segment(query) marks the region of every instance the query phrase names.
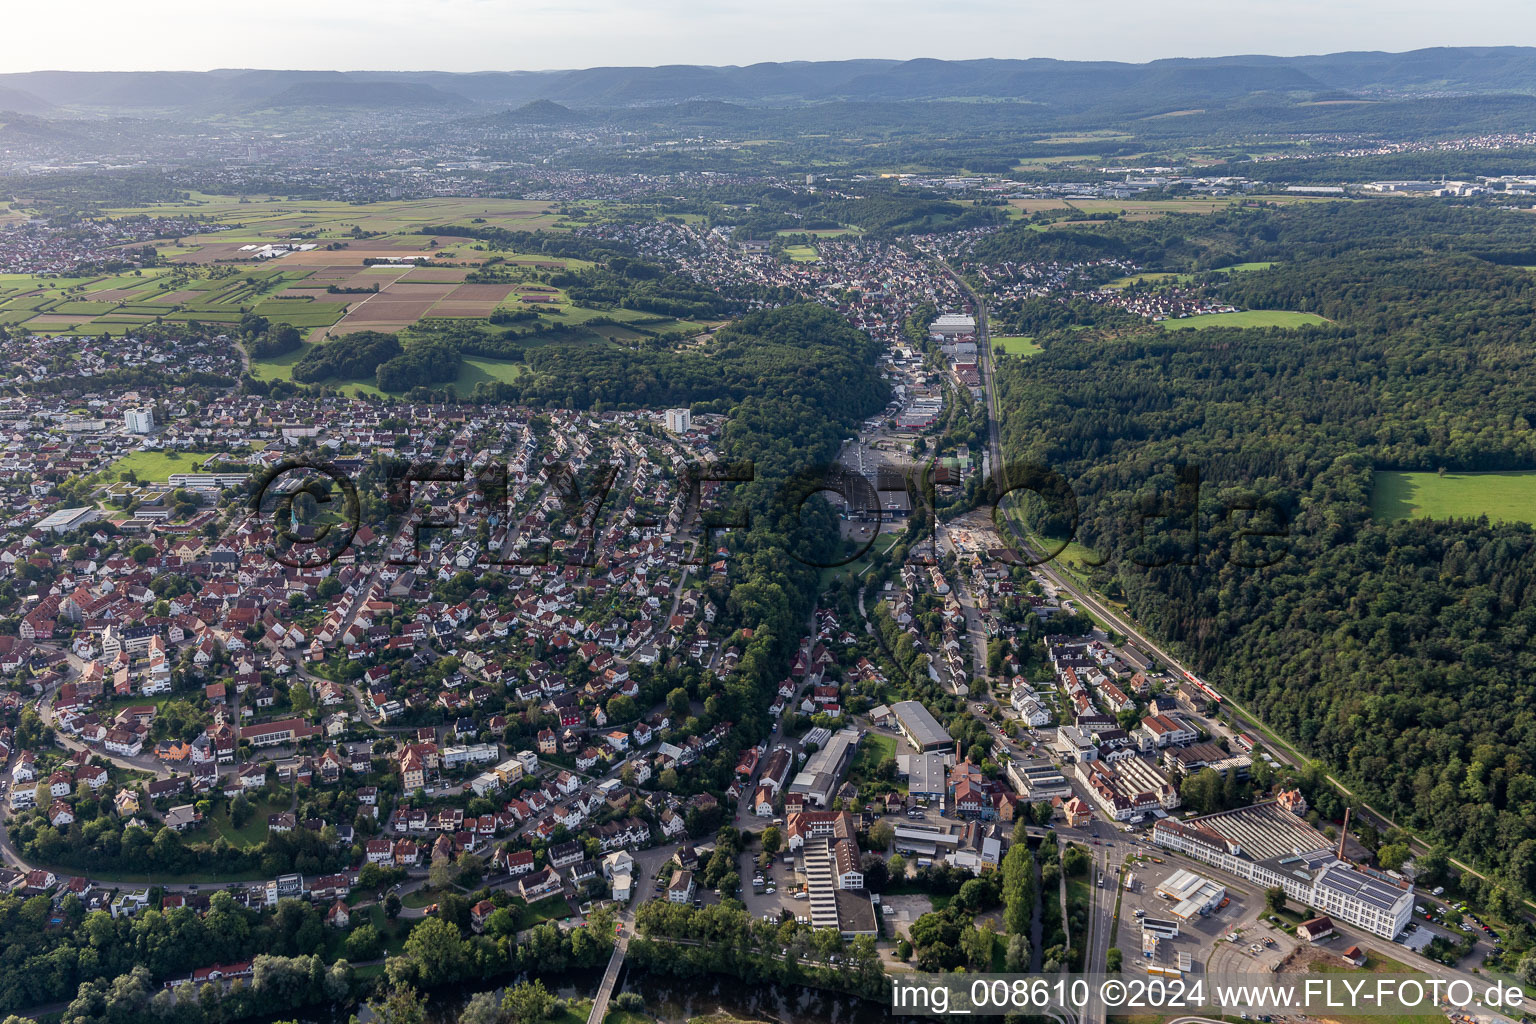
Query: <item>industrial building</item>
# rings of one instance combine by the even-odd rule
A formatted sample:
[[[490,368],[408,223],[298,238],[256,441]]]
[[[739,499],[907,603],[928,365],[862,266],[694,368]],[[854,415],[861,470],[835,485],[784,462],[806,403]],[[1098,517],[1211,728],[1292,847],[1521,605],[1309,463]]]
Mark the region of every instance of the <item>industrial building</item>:
[[[1031,802],[1049,801],[1057,797],[1065,799],[1072,794],[1070,783],[1049,760],[1034,760],[1011,760],[1006,769],[1007,776],[1019,796]]]
[[[930,334],[943,338],[949,338],[976,334],[976,322],[974,317],[966,314],[945,313],[941,315],[930,324]]]
[[[939,753],[926,753],[922,754],[900,755],[896,758],[898,773],[908,778],[908,792],[910,796],[923,799],[937,799],[943,797],[947,792],[946,780],[949,757]]]
[[[845,939],[878,934],[875,914],[860,865],[860,852],[855,836],[856,823],[849,812],[792,812],[786,824],[790,848],[803,850],[811,924],[815,928],[836,928]]]
[[[921,703],[913,699],[895,703],[892,708],[899,729],[915,749],[924,752],[953,747],[954,741],[944,728]]]
[[[1181,822],[1166,819],[1156,822],[1151,836],[1157,844],[1199,860],[1264,888],[1280,886],[1290,899],[1389,940],[1395,938],[1409,923],[1413,910],[1412,887],[1395,885],[1364,873],[1339,858],[1323,835],[1272,800],[1244,808],[1200,817]]]
[[[36,523],[36,529],[49,530],[56,534],[64,534],[101,518],[101,513],[93,507],[75,507],[56,510]]]
[[[1172,915],[1179,920],[1188,921],[1198,915],[1205,915],[1217,908],[1226,896],[1225,886],[1185,869],[1180,869],[1155,888],[1155,893],[1161,898],[1172,901],[1175,905],[1171,911]]]
[[[857,728],[849,727],[831,735],[822,747],[810,756],[800,772],[796,774],[788,789],[791,794],[803,794],[807,802],[818,807],[827,807],[842,775],[846,770],[856,750],[861,734]]]
[[[951,853],[960,848],[962,837],[933,826],[919,825],[900,825],[895,826],[893,845],[897,852],[924,857],[933,857],[937,855]]]
[[[1153,764],[1140,758],[1131,757],[1111,762],[1096,760],[1078,764],[1078,772],[1090,795],[1110,820],[1127,821],[1161,811],[1175,810],[1182,803],[1177,790]]]

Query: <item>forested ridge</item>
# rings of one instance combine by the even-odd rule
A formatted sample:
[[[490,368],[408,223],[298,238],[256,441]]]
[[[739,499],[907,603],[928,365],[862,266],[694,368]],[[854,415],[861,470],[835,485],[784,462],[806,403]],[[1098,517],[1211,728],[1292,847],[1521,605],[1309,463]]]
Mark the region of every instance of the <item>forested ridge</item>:
[[[1284,263],[1209,284],[1239,307],[1313,310],[1335,323],[1302,329],[1086,330],[1055,338],[1030,360],[1005,360],[998,378],[1009,457],[1046,462],[1070,479],[1081,503],[1079,538],[1110,560],[1097,581],[1150,628],[1190,654],[1196,667],[1288,738],[1335,769],[1359,797],[1497,874],[1518,892],[1536,893],[1536,658],[1528,646],[1536,624],[1536,534],[1525,524],[1496,525],[1483,520],[1381,522],[1371,518],[1372,477],[1380,469],[1514,470],[1536,468],[1536,441],[1528,418],[1536,407],[1536,291],[1530,272],[1489,262],[1525,246],[1532,226],[1520,216],[1415,204],[1377,205],[1373,223],[1356,207],[1236,212],[1207,224],[1107,225],[1105,233],[1135,247],[1169,242],[1162,266],[1187,270],[1235,255]],[[1176,467],[1198,466],[1201,482],[1198,538],[1174,499]],[[1238,536],[1256,518],[1284,540]],[[1041,513],[1046,533],[1065,533],[1065,516]]]
[[[843,421],[854,408],[872,412],[883,406],[889,390],[870,369],[878,361],[874,342],[834,313],[816,305],[800,305],[750,315],[718,331],[706,346],[673,352],[627,349],[605,346],[552,344],[528,351],[527,358],[534,372],[497,388],[499,400],[583,409],[599,402],[611,407],[655,407],[713,401],[735,402],[753,395],[773,394],[785,401],[802,400],[824,409],[825,414]]]
[[[1277,206],[1235,206],[1208,214],[1174,214],[1150,220],[1059,221],[1043,231],[1022,221],[977,240],[972,253],[981,261],[1128,258],[1150,270],[1198,271],[1251,261],[1298,260],[1357,253],[1367,250],[1407,248],[1417,252],[1459,253],[1508,264],[1536,264],[1536,220],[1527,212],[1384,199]]]

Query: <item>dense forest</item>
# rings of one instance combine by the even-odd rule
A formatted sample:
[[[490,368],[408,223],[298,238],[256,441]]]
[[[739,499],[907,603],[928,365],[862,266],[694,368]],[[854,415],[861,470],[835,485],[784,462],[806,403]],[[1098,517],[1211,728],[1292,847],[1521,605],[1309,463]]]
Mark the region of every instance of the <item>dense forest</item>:
[[[733,403],[751,397],[772,397],[776,403],[802,402],[817,409],[832,422],[852,421],[884,405],[887,389],[870,370],[878,358],[873,341],[835,314],[817,305],[801,305],[750,315],[717,332],[706,346],[677,352],[633,350],[587,344],[549,344],[529,350],[526,357],[534,372],[507,383],[478,386],[494,393],[496,398],[538,406],[585,408],[595,406],[653,408],[707,402]]]
[[[998,376],[1009,455],[1045,463],[1069,478],[1080,501],[1079,537],[1109,560],[1099,580],[1157,634],[1173,639],[1215,682],[1304,749],[1334,767],[1361,798],[1462,854],[1494,868],[1517,892],[1536,893],[1536,659],[1528,645],[1536,623],[1536,534],[1525,524],[1495,525],[1485,519],[1380,521],[1371,515],[1372,478],[1378,470],[1536,470],[1536,442],[1529,417],[1536,403],[1536,288],[1528,271],[1495,264],[1529,243],[1526,216],[1400,203],[1219,214],[1208,223],[1113,224],[1103,230],[1130,247],[1169,243],[1159,264],[1175,270],[1235,258],[1282,260],[1270,270],[1232,275],[1211,286],[1240,307],[1313,310],[1333,323],[1304,329],[1084,330],[1060,337],[1032,360],[1005,360]],[[1060,537],[1072,527],[1059,510],[1039,510],[1042,532]],[[1199,473],[1198,513],[1189,491],[1191,468]]]
[[[398,339],[392,334],[370,331],[360,331],[312,346],[293,366],[293,377],[297,382],[310,383],[333,379],[353,379],[373,376],[382,365],[402,354],[402,347]]]

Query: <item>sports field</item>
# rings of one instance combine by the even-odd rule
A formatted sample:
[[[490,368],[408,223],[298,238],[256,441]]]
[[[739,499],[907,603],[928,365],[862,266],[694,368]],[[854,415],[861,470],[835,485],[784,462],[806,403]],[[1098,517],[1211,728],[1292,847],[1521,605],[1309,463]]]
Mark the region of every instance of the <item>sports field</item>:
[[[812,245],[787,245],[784,250],[786,256],[793,262],[819,262],[819,256],[816,250]]]
[[[1001,347],[1008,356],[1030,357],[1044,350],[1035,343],[1033,337],[1013,336],[994,336],[991,340],[994,348]]]
[[[1392,520],[1412,517],[1442,519],[1475,517],[1485,515],[1494,521],[1536,523],[1536,471],[1468,473],[1402,472],[1383,471],[1375,473],[1371,500],[1373,518]]]
[[[1238,312],[1208,314],[1173,320],[1162,321],[1161,325],[1165,330],[1203,329],[1217,327],[1233,327],[1246,328],[1269,327],[1294,328],[1313,325],[1323,325],[1329,323],[1325,318],[1311,313],[1291,311],[1263,310],[1247,310]]]

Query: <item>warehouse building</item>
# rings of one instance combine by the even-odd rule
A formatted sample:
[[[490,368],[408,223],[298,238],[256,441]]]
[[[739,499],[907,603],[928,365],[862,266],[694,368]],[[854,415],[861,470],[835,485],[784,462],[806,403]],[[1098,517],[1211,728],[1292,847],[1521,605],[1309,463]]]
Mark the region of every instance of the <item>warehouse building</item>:
[[[74,507],[56,510],[36,523],[36,529],[50,531],[56,534],[64,534],[102,518],[100,512],[92,507]]]
[[[953,747],[954,741],[943,727],[922,704],[914,700],[897,702],[892,708],[899,729],[913,747],[922,752]]]
[[[975,334],[977,329],[975,317],[965,314],[947,313],[941,315],[930,324],[930,333],[935,336],[943,338],[950,338]]]
[[[811,755],[800,772],[796,774],[789,788],[790,793],[804,795],[808,803],[818,807],[827,807],[842,775],[846,770],[856,750],[861,734],[857,729],[850,727],[830,735],[823,746]]]
[[[939,753],[900,755],[896,758],[898,771],[908,779],[908,792],[911,797],[923,799],[938,799],[944,797],[947,791],[947,756]]]

